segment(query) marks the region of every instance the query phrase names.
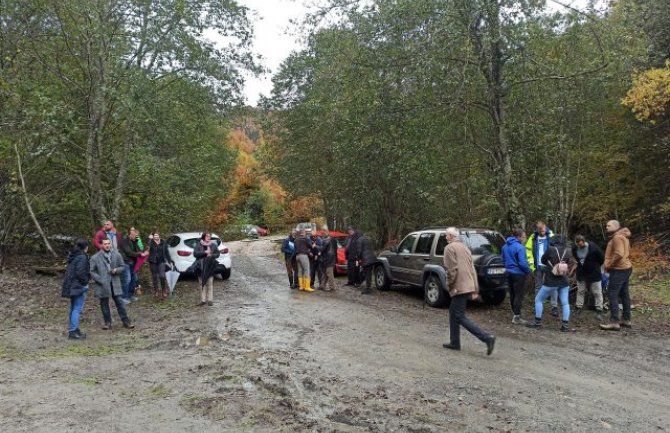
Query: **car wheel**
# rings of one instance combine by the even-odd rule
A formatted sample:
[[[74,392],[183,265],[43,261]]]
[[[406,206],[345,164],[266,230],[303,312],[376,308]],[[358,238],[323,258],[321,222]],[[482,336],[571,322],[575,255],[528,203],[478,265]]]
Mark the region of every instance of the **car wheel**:
[[[448,293],[443,289],[439,280],[435,274],[430,274],[424,283],[424,291],[425,301],[429,306],[438,308],[449,305],[451,299]]]
[[[506,290],[498,290],[496,291],[489,291],[481,293],[480,295],[485,304],[489,305],[496,306],[500,305],[504,300],[506,296]]]
[[[381,264],[374,267],[374,277],[376,286],[378,290],[382,291],[386,291],[390,289],[391,282],[387,276],[384,268]]]
[[[228,268],[220,274],[223,280],[226,280],[230,278],[231,273],[231,269],[229,268]]]

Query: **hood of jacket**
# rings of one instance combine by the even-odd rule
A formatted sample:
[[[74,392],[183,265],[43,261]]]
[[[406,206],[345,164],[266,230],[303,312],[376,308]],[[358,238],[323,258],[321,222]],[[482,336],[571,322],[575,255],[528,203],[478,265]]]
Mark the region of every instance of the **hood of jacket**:
[[[559,235],[554,235],[556,236],[551,237],[549,243],[550,246],[557,247],[565,247],[565,240],[563,236]]]
[[[631,232],[628,228],[624,227],[623,227],[610,234],[610,238],[612,238],[616,236],[622,236],[626,238],[630,238],[631,236]]]
[[[512,245],[516,243],[517,243],[521,244],[517,237],[513,236],[508,236],[506,240],[506,244],[511,246]]]
[[[81,249],[77,248],[75,248],[70,251],[68,256],[67,261],[68,264],[72,262],[76,257],[84,254],[84,253]]]

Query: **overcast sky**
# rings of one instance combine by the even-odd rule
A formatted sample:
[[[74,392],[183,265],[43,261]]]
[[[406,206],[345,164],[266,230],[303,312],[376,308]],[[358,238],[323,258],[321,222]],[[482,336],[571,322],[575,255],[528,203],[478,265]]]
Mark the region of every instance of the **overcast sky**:
[[[238,0],[239,3],[252,10],[251,18],[254,25],[254,52],[263,56],[262,63],[270,72],[258,78],[251,76],[246,77],[245,95],[249,105],[255,106],[260,94],[269,95],[272,88],[271,77],[277,70],[282,61],[294,50],[299,48],[298,37],[294,35],[289,35],[288,32],[295,30],[290,28],[291,19],[299,20],[306,15],[309,9],[306,0]]]

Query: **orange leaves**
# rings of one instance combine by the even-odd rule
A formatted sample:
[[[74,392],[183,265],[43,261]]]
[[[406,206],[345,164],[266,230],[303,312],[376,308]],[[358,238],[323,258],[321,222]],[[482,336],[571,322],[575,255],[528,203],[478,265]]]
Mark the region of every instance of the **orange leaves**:
[[[654,68],[641,73],[634,77],[633,81],[633,85],[621,102],[625,106],[631,109],[635,116],[640,121],[648,121],[653,124],[655,123],[655,118],[667,114],[670,107],[670,60],[667,60],[665,68]]]

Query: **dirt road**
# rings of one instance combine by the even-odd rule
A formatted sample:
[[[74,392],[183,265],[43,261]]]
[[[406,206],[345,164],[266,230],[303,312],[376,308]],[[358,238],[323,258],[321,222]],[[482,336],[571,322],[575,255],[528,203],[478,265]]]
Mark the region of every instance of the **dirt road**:
[[[577,333],[558,333],[558,322],[549,320],[545,329],[539,331],[511,326],[506,308],[469,308],[469,315],[499,338],[493,356],[485,356],[485,346],[464,332],[462,352],[447,351],[441,347],[447,336],[447,311],[423,307],[421,298],[402,289],[366,296],[341,286],[335,293],[290,291],[273,242],[265,241],[231,243],[234,262],[231,280],[216,283],[214,307],[196,307],[195,281],[180,281],[174,301],[157,305],[147,297],[129,308],[138,328],[129,332],[117,326],[110,332],[99,330],[100,314],[95,299],[89,298],[81,327],[90,334],[85,342],[69,342],[65,337],[65,302],[59,298],[59,279],[0,275],[1,316],[0,326],[0,432],[172,432],[195,431],[268,432],[432,432],[455,431],[480,432],[655,432],[670,431],[670,338],[638,331],[605,334],[585,325]]]

